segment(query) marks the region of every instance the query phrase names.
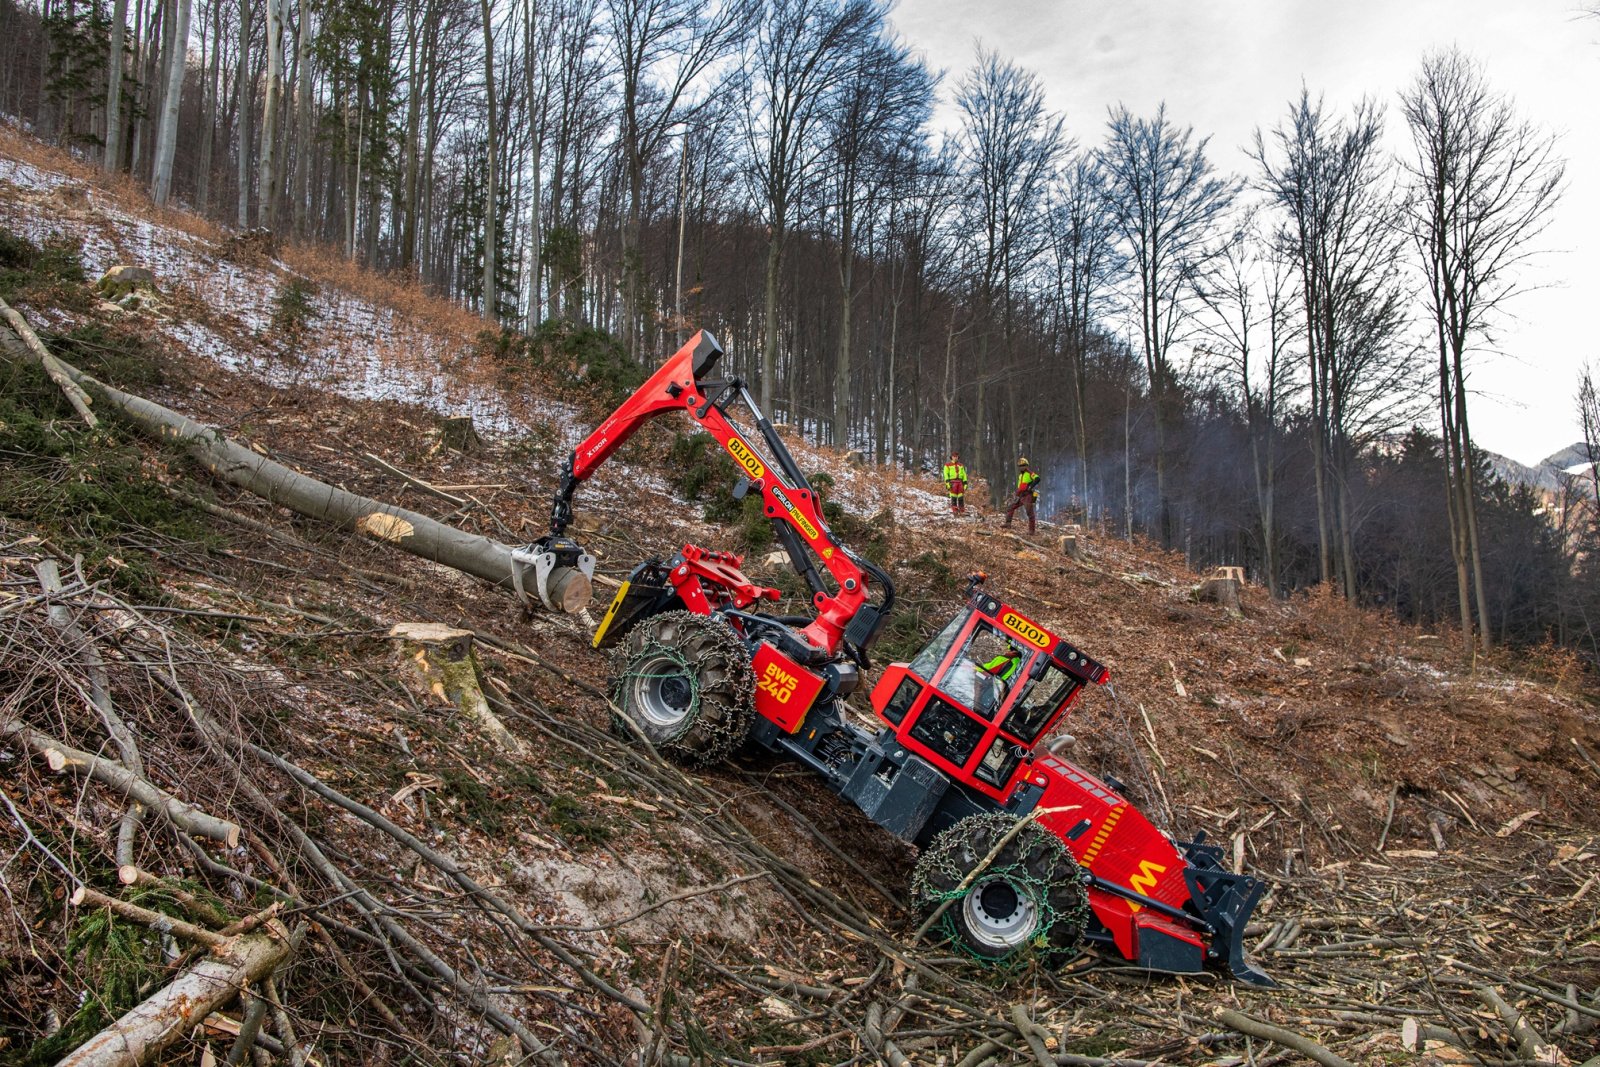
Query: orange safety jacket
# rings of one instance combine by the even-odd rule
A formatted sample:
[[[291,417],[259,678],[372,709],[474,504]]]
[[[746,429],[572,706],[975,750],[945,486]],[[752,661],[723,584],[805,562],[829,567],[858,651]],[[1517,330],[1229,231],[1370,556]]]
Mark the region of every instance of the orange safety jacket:
[[[1026,469],[1019,473],[1016,490],[1018,496],[1030,491],[1037,497],[1037,490],[1032,487],[1040,480],[1040,476]]]

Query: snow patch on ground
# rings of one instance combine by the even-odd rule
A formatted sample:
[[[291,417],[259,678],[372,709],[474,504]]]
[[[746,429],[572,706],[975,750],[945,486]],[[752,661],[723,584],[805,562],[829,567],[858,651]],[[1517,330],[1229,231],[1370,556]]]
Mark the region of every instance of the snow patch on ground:
[[[39,191],[48,191],[69,183],[70,179],[63,175],[42,170],[22,161],[0,157],[0,180],[24,189]]]

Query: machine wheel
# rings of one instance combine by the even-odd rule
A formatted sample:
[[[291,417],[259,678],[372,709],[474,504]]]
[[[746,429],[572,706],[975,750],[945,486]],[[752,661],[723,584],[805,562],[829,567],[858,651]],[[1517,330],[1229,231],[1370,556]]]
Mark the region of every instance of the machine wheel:
[[[752,722],[755,681],[748,651],[743,642],[722,620],[685,611],[671,611],[648,618],[631,628],[616,655],[612,686],[612,700],[626,722],[613,715],[613,729],[627,739],[643,733],[655,747],[678,762],[695,768],[720,762],[745,740]]]
[[[1006,843],[988,866],[967,881],[1016,821],[1011,815],[992,813],[968,817],[938,835],[920,857],[913,878],[913,896],[918,907],[930,912],[946,901],[950,902],[937,924],[949,938],[975,957],[988,962],[1014,961],[1037,949],[1047,964],[1060,965],[1078,940],[1091,912],[1079,865],[1058,838],[1034,822]]]

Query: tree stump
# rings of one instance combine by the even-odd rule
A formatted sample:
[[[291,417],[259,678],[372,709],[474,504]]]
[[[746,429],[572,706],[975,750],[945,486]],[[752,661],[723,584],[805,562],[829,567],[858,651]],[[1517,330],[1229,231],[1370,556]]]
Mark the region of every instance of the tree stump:
[[[1204,580],[1196,592],[1197,600],[1219,603],[1229,611],[1240,612],[1240,592],[1244,582],[1244,572],[1242,567],[1232,566],[1218,566],[1212,575]]]
[[[391,629],[389,636],[396,641],[399,673],[409,686],[442,703],[454,706],[491,736],[500,747],[512,755],[521,755],[523,744],[510,733],[490,708],[483,693],[480,669],[474,652],[472,631],[431,623],[399,623]]]
[[[107,270],[96,285],[96,291],[106,299],[114,301],[134,292],[143,290],[154,294],[156,287],[156,281],[152,272],[146,268],[128,265],[116,265]]]
[[[853,449],[846,452],[844,458],[847,465],[856,466],[866,466],[866,455],[860,450]]]
[[[482,441],[475,428],[471,416],[444,418],[440,423],[440,440],[443,445],[459,452],[466,453],[474,451],[482,445]]]
[[[1083,560],[1084,552],[1082,540],[1082,527],[1078,524],[1069,524],[1064,527],[1064,532],[1059,538],[1058,542],[1060,550],[1063,554],[1075,559]]]

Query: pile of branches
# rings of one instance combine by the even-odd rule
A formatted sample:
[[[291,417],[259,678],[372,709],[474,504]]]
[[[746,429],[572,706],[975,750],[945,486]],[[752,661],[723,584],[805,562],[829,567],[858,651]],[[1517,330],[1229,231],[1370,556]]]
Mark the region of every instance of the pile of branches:
[[[615,1026],[608,1007],[647,1017],[651,1006],[602,980],[579,955],[450,858],[280,754],[271,731],[286,695],[308,700],[273,671],[243,663],[177,629],[155,609],[127,604],[52,555],[45,544],[13,536],[0,541],[0,755],[8,763],[0,822],[7,845],[4,940],[12,956],[5,1009],[37,1045],[34,1058],[79,1046],[73,1063],[147,1063],[202,1023],[233,1038],[235,1063],[254,1045],[298,1065],[312,1046],[345,1047],[353,1059],[447,1061],[443,1048],[482,1054],[499,1032],[528,1054],[556,1063],[558,1049],[594,1050]],[[111,964],[136,970],[140,1002],[127,1012],[103,1002]],[[393,875],[417,859],[432,872],[418,882],[443,882],[427,900]],[[393,847],[356,846],[332,811],[346,812]],[[109,946],[130,944],[124,923],[143,928],[126,959],[108,960]],[[210,993],[195,999],[186,980],[197,975]],[[151,945],[165,964],[145,966]],[[60,998],[86,989],[82,1006]],[[214,1014],[237,1002],[237,1017]]]

